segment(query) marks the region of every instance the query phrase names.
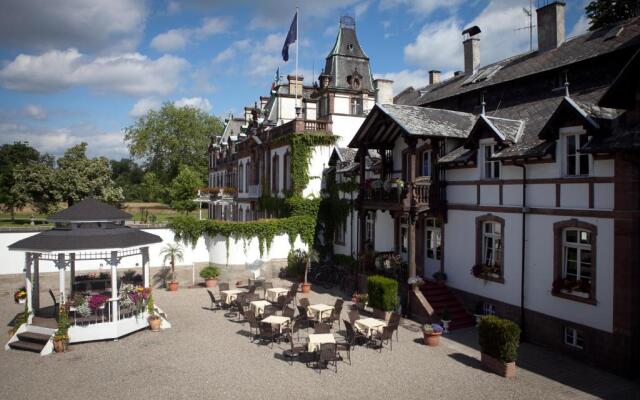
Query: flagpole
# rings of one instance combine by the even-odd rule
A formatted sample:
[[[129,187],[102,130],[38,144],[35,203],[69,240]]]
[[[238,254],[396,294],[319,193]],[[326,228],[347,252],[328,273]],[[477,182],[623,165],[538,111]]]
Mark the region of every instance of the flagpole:
[[[296,113],[297,115],[298,99],[298,50],[300,38],[299,23],[299,17],[300,19],[299,11],[299,7],[296,7],[296,42],[296,60],[295,73],[296,77],[295,96],[295,103]],[[298,115],[295,116],[298,117]]]

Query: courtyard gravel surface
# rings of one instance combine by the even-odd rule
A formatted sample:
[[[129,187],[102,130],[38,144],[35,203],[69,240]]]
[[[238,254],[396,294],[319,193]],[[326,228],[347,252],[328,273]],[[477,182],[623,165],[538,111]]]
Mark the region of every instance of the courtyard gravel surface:
[[[15,351],[0,351],[0,399],[122,399],[126,398],[165,399],[336,399],[532,399],[635,398],[640,395],[636,384],[537,347],[525,344],[521,347],[518,374],[514,379],[506,380],[482,369],[476,347],[476,330],[472,328],[445,336],[437,348],[428,348],[422,344],[422,335],[418,324],[403,320],[398,341],[393,343],[393,351],[359,347],[351,353],[353,365],[340,361],[337,374],[331,367],[320,372],[297,362],[291,365],[282,358],[282,351],[288,347],[287,342],[270,347],[249,342],[248,325],[229,320],[222,311],[209,311],[209,297],[203,288],[185,289],[175,293],[155,290],[156,303],[165,310],[173,327],[158,333],[142,331],[117,340],[73,345],[69,352],[44,357],[31,353]],[[0,318],[8,322],[21,308],[6,297],[0,310]],[[335,297],[328,293],[313,293],[309,295],[311,303],[333,304]],[[351,303],[346,300],[343,312],[345,319]]]

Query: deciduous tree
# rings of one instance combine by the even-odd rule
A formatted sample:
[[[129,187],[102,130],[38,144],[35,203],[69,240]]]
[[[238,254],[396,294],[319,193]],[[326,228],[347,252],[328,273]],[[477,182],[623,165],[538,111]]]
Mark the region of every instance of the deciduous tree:
[[[169,188],[169,192],[170,204],[173,209],[184,212],[194,211],[198,205],[194,200],[196,196],[198,188],[202,187],[203,182],[202,181],[197,173],[187,166],[182,166],[179,173],[172,182]]]
[[[638,0],[592,0],[585,8],[587,16],[590,20],[589,30],[592,31],[638,15],[640,4]]]

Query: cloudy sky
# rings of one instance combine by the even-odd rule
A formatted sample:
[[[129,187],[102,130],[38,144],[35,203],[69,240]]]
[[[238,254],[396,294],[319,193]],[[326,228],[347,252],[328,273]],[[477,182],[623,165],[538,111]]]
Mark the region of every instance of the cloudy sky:
[[[191,105],[222,117],[232,113],[241,114],[244,106],[252,104],[259,95],[267,95],[277,67],[283,75],[293,71],[294,63],[282,63],[280,51],[296,5],[300,5],[300,68],[308,83],[314,70],[317,76],[335,39],[340,15],[355,15],[360,43],[370,58],[374,76],[394,79],[396,93],[409,85],[425,85],[429,69],[439,69],[446,74],[463,68],[461,32],[466,26],[481,26],[481,61],[485,64],[529,49],[529,32],[515,29],[529,24],[522,7],[529,7],[529,0],[284,0],[272,1],[226,0],[91,0],[57,0],[50,2],[39,0],[3,0],[0,5],[0,142],[28,141],[42,151],[59,155],[66,147],[87,140],[90,154],[118,158],[128,155],[121,130],[134,122],[136,118],[168,101],[181,105]],[[585,0],[567,0],[567,36],[583,33],[587,27],[584,11]]]

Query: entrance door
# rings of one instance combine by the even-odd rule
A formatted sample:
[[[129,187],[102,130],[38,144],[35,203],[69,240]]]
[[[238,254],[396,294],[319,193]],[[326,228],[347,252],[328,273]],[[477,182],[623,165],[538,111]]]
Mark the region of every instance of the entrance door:
[[[440,271],[441,266],[442,246],[441,224],[440,221],[434,218],[427,218],[425,224],[424,271],[424,277],[428,278],[432,278],[434,273]]]

